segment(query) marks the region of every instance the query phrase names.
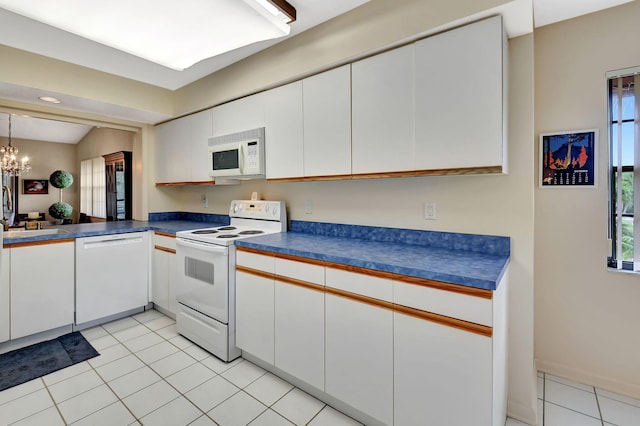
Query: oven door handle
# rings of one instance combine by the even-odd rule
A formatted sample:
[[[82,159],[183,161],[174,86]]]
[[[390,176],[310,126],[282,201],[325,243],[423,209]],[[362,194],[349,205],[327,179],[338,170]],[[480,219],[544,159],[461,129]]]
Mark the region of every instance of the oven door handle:
[[[181,246],[187,248],[191,248],[208,252],[220,255],[228,255],[228,248],[225,246],[220,246],[212,244],[204,243],[180,238],[176,238],[176,242],[177,246]]]

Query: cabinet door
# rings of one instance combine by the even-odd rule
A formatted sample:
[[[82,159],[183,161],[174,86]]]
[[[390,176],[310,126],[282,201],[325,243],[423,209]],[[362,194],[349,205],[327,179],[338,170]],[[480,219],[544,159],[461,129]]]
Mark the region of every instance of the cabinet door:
[[[274,364],[274,280],[242,272],[237,270],[236,275],[236,346],[270,364]]]
[[[266,92],[266,128],[265,141],[266,163],[266,175],[267,179],[298,177],[304,177],[303,164],[304,160],[303,147],[303,120],[302,97],[302,82],[298,81]]]
[[[394,425],[398,426],[423,424],[444,425],[467,425],[492,426],[492,342],[491,338],[399,313],[394,313]]]
[[[310,384],[319,390],[324,390],[324,293],[319,291],[277,281],[275,285],[275,366],[284,371]]]
[[[241,132],[265,126],[265,102],[264,93],[259,93],[254,95],[248,96],[213,108],[213,136],[220,136],[238,132]]]
[[[5,249],[0,251],[0,343],[10,339],[10,250]]]
[[[151,300],[155,305],[166,310],[169,310],[169,258],[171,255],[165,251],[154,246],[152,257],[152,275]]]
[[[352,64],[352,126],[353,130],[352,149],[352,169],[355,174],[414,170],[414,45],[409,45]]]
[[[197,182],[204,182],[214,180],[209,176],[208,145],[208,140],[212,135],[212,110],[210,109],[186,117],[189,122],[189,128],[190,134],[189,141],[191,154],[190,167],[191,174],[190,181]]]
[[[152,266],[151,301],[157,305],[175,315],[177,311],[175,291],[175,249],[176,247],[175,238],[154,234],[153,239]]]
[[[11,338],[14,339],[72,324],[74,320],[74,242],[69,242],[62,243],[11,248],[10,260],[11,304]]]
[[[304,176],[319,176],[346,175],[351,174],[351,78],[350,65],[346,65],[339,68],[322,73],[303,80],[304,145]]]
[[[189,141],[189,120],[183,119],[179,119],[156,126],[155,139],[155,168],[156,183],[186,182],[191,180],[191,167],[184,167],[191,163],[191,153]]]
[[[503,34],[501,17],[495,17],[421,40],[416,43],[416,117],[415,121],[416,151],[416,169],[432,169],[489,166],[503,165],[503,68],[505,59],[503,55]]]
[[[388,425],[393,424],[393,312],[382,308],[346,299],[335,295],[326,294],[326,392]],[[425,422],[417,422],[413,424],[425,424]]]

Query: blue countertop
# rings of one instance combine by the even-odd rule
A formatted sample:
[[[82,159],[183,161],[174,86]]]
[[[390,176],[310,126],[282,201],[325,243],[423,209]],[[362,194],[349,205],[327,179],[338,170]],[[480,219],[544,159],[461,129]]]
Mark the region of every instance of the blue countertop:
[[[10,244],[48,240],[52,240],[105,235],[145,231],[149,230],[174,234],[179,231],[193,229],[222,226],[220,222],[206,222],[182,220],[169,220],[167,221],[125,221],[109,222],[87,223],[71,225],[48,226],[44,229],[62,229],[69,232],[61,234],[44,235],[16,238],[4,238],[3,244]]]
[[[302,229],[308,232],[292,232],[254,237],[235,242],[239,246],[285,254],[411,276],[484,289],[495,290],[507,267],[509,260],[509,238],[398,229],[365,227],[350,225],[323,224],[325,229],[306,230],[308,222],[301,225],[292,223],[293,229]],[[357,234],[362,238],[354,238],[348,237]]]
[[[507,267],[510,255],[510,238],[503,237],[350,225],[295,221],[290,222],[290,232],[253,237],[236,241],[236,245],[250,248],[354,266],[484,289],[495,290]],[[227,225],[230,221],[226,215],[202,215],[192,217],[181,215],[167,214],[152,216],[150,221],[122,221],[53,226],[47,228],[60,228],[69,232],[62,234],[32,236],[24,238],[4,238],[4,244],[8,245],[17,243],[75,238],[152,230],[174,234],[178,231]]]

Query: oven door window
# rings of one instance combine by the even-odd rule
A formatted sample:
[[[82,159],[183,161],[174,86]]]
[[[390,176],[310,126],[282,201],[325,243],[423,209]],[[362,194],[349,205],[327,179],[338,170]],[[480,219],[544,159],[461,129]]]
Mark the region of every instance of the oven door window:
[[[214,285],[214,264],[210,262],[206,262],[201,260],[189,257],[185,257],[185,274],[186,276],[210,285]]]
[[[222,170],[239,169],[239,149],[233,149],[231,150],[219,151],[215,151],[212,153],[213,159],[213,170]]]

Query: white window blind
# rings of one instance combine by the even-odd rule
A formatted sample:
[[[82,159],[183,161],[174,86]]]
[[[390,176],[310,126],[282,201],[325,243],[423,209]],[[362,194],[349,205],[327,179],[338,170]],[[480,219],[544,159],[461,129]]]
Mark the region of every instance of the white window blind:
[[[608,263],[610,267],[640,271],[640,215],[635,215],[635,207],[640,205],[640,67],[609,73],[607,76],[609,80],[609,100],[610,182],[610,236],[612,240],[612,254]]]
[[[93,217],[106,218],[106,189],[105,162],[103,157],[96,157],[94,158],[81,161],[81,179],[80,183],[81,191],[81,197],[80,204],[81,212]]]

